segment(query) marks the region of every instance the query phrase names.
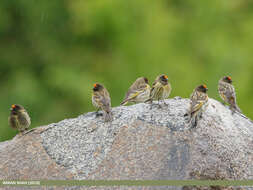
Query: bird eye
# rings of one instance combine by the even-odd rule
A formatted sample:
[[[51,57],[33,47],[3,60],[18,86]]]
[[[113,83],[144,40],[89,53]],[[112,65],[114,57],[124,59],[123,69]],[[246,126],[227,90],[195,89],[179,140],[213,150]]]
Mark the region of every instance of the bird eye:
[[[204,83],[203,87],[206,89],[207,87]]]
[[[96,82],[95,84],[92,86],[96,88],[97,86]]]
[[[165,77],[163,78],[168,79],[168,76],[166,75],[163,76]]]
[[[14,105],[10,106],[14,109],[16,106]]]
[[[233,79],[229,76],[226,78],[229,80]]]

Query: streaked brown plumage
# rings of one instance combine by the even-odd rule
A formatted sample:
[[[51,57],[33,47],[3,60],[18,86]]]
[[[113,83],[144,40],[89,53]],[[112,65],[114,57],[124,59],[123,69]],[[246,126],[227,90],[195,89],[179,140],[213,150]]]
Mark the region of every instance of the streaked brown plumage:
[[[103,85],[96,83],[94,86],[92,94],[92,103],[99,111],[99,109],[103,110],[106,123],[107,122],[112,120],[111,105],[111,101],[109,93],[105,87]]]
[[[27,112],[24,108],[23,106],[16,104],[11,106],[11,111],[10,115],[8,119],[9,124],[12,128],[16,129],[21,133],[27,130],[28,130],[29,126],[30,126],[31,122],[30,118]]]
[[[164,99],[168,98],[172,90],[171,85],[168,81],[168,76],[163,74],[158,76],[157,77],[152,85],[152,86],[149,99],[146,101],[144,102],[153,102],[153,100],[158,100],[158,105],[159,103],[159,101],[162,100],[164,101]]]
[[[190,100],[190,107],[189,114],[185,114],[190,116],[190,122],[194,123],[193,126],[195,126],[197,125],[198,115],[202,113],[202,109],[205,104],[206,104],[208,100],[208,94],[207,96],[208,87],[207,89],[206,85],[201,85],[197,87],[196,87],[191,95]]]
[[[131,85],[127,92],[123,101],[120,105],[124,105],[130,102],[139,103],[144,102],[149,98],[150,92],[150,87],[148,83],[148,79],[144,77],[139,77],[141,78],[137,78],[135,82]]]
[[[226,76],[222,78],[221,78],[218,83],[218,91],[220,95],[220,96],[224,101],[230,105],[230,109],[234,112],[235,111],[241,112],[240,108],[237,106],[236,99],[236,95],[234,87],[232,84],[232,80],[230,76]]]

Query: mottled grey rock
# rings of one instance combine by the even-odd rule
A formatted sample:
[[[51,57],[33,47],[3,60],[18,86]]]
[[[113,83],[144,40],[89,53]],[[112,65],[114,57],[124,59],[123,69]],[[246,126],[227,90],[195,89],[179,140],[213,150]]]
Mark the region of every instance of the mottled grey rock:
[[[216,100],[210,99],[196,127],[191,129],[184,115],[189,107],[189,100],[177,97],[173,99],[166,100],[166,104],[161,107],[155,106],[150,110],[150,104],[143,103],[130,106],[122,106],[113,108],[113,121],[105,124],[102,117],[97,117],[94,112],[85,114],[73,119],[67,119],[60,122],[39,128],[21,137],[17,136],[11,141],[0,143],[0,179],[30,179],[31,175],[35,179],[131,179],[135,180],[190,179],[253,179],[253,122],[239,114],[232,114],[229,109]],[[137,187],[133,189],[183,189],[180,187]],[[36,173],[38,168],[48,168],[49,164],[53,165],[42,175]],[[33,159],[37,160],[32,166],[27,163]],[[75,187],[74,189],[94,189],[94,188]],[[25,173],[20,171],[25,165],[27,169]],[[36,144],[38,151],[32,147]],[[96,189],[111,189],[101,187]],[[17,159],[23,162],[12,161]],[[33,148],[32,153],[29,149]],[[126,187],[120,189],[128,189]]]

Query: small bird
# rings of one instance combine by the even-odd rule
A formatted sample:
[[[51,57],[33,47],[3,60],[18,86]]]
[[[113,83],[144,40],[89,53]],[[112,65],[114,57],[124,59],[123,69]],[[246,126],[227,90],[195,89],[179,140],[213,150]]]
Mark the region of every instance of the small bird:
[[[93,86],[92,100],[92,104],[98,109],[97,111],[98,113],[99,109],[103,110],[104,112],[104,117],[106,122],[112,120],[111,105],[111,101],[109,93],[106,88],[103,85],[96,83]]]
[[[153,102],[153,100],[158,100],[158,105],[160,100],[164,100],[163,101],[165,105],[164,99],[168,98],[172,90],[171,85],[168,81],[168,76],[163,74],[158,76],[157,77],[152,85],[151,92],[150,90],[150,95],[149,99],[144,102]]]
[[[226,76],[222,78],[221,78],[218,83],[218,91],[220,95],[220,96],[224,101],[230,105],[230,109],[234,112],[233,113],[236,111],[240,113],[241,113],[241,111],[239,107],[237,106],[236,99],[236,95],[234,87],[232,84],[232,78],[230,76]]]
[[[123,101],[120,105],[125,105],[130,102],[139,103],[144,102],[149,98],[150,92],[150,87],[148,83],[148,79],[144,77],[139,77],[141,78],[137,78],[135,82],[131,85],[127,92]]]
[[[202,114],[202,110],[203,106],[207,103],[208,99],[208,97],[207,93],[208,89],[206,85],[201,85],[197,87],[196,87],[191,95],[190,100],[191,100],[190,105],[190,110],[188,114],[185,114],[185,116],[190,115],[190,119],[189,121],[193,123],[193,127],[195,127],[197,125],[198,115],[201,114]]]
[[[27,112],[22,105],[15,104],[11,106],[11,112],[8,121],[9,121],[9,125],[13,128],[18,130],[18,131],[22,133],[28,129],[31,123],[31,120]]]

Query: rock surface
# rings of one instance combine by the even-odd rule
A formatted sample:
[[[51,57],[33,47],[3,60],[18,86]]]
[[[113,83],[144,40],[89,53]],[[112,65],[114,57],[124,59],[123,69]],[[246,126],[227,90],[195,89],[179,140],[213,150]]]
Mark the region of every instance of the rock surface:
[[[162,105],[162,109],[155,105],[151,110],[149,104],[138,104],[130,106],[124,106],[113,108],[114,120],[110,123],[103,123],[103,117],[97,117],[94,112],[85,114],[73,119],[67,119],[57,123],[37,128],[33,131],[23,136],[18,135],[12,140],[0,143],[0,179],[34,179],[118,179],[148,180],[179,179],[249,179],[253,180],[253,122],[236,113],[232,115],[231,111],[216,100],[210,99],[202,116],[195,128],[190,128],[184,115],[189,107],[189,100],[177,97],[173,99],[166,100],[166,105]],[[143,189],[168,189],[168,187],[147,187]],[[111,188],[88,188],[89,189],[111,189]],[[87,189],[78,187],[72,188],[68,189]],[[183,189],[180,187],[172,187],[172,189]],[[121,189],[129,189],[125,187]]]

